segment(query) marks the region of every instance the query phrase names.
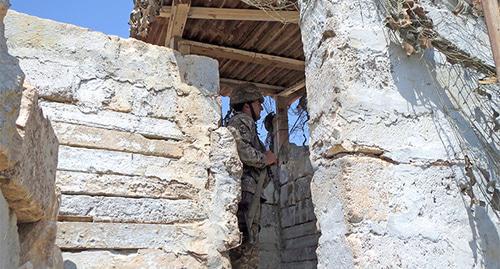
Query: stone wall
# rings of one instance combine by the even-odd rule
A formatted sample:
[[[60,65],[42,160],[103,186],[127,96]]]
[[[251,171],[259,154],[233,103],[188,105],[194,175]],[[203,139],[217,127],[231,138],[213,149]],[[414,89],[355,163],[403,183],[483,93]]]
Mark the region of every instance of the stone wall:
[[[60,142],[57,184],[62,193],[56,244],[63,250],[65,268],[147,268],[166,265],[170,268],[228,268],[226,251],[239,242],[236,214],[241,168],[233,138],[225,128],[218,129],[220,107],[217,101],[218,89],[218,65],[216,61],[200,56],[183,56],[167,48],[151,45],[132,39],[121,39],[69,25],[10,12],[6,20],[9,51],[19,59],[21,67],[26,74],[26,83],[34,87],[42,97],[41,105],[52,122]]]
[[[310,187],[313,171],[309,157],[309,151],[308,147],[300,147],[290,143],[287,150],[288,160],[281,166],[280,181],[280,208],[281,240],[282,244],[281,253],[281,268],[316,268],[317,263],[316,250],[318,243],[319,234],[316,225],[316,219],[313,206]]]
[[[16,148],[11,146],[12,140],[17,137],[12,134],[18,134],[15,130],[15,123],[18,112],[17,110],[20,103],[22,73],[14,57],[8,54],[4,32],[4,25],[3,20],[9,6],[9,1],[5,0],[0,0],[0,170],[2,174],[0,174],[0,181],[6,180],[2,172],[9,168],[13,163],[11,159],[12,154],[11,150]],[[17,231],[17,221],[15,213],[11,210],[0,189],[0,235],[2,236],[0,242],[0,268],[16,268],[19,264],[19,241]]]
[[[0,268],[17,268],[21,266],[27,268],[62,268],[60,254],[54,244],[56,234],[55,220],[59,206],[55,188],[55,175],[57,163],[58,142],[50,123],[44,115],[38,104],[38,97],[35,91],[29,88],[23,90],[24,75],[16,58],[8,54],[4,31],[4,17],[9,6],[9,1],[0,1],[0,238]]]
[[[469,197],[460,190],[469,180],[464,171],[464,147],[483,157],[475,164],[484,167],[493,178],[499,176],[493,169],[499,163],[485,154],[493,146],[494,156],[498,156],[498,145],[491,141],[483,142],[467,116],[478,109],[463,108],[464,100],[453,100],[453,93],[464,92],[474,83],[474,72],[455,65],[451,66],[441,54],[431,49],[422,55],[407,57],[399,44],[394,42],[384,25],[378,4],[384,1],[363,0],[359,1],[301,1],[301,24],[306,62],[306,82],[311,135],[311,159],[314,169],[311,189],[313,202],[321,234],[317,251],[318,268],[365,268],[369,267],[436,268],[496,268],[500,266],[499,220],[491,207],[478,204],[471,205]],[[467,15],[454,16],[449,8],[423,0],[424,6],[442,33],[462,47],[466,42],[476,42],[467,49],[476,49],[476,55],[492,55],[486,50],[481,50],[487,43],[483,22]],[[493,87],[490,104],[498,107],[498,85]],[[480,192],[476,183],[474,190],[479,200],[488,201]],[[480,93],[471,91],[470,97],[481,98]],[[489,137],[499,137],[493,133]]]

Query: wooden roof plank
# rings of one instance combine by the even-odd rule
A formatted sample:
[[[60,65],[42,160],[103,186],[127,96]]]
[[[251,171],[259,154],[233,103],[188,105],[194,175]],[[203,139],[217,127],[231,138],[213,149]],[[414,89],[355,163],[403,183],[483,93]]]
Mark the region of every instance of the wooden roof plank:
[[[183,34],[191,4],[191,0],[173,0],[171,10],[171,15],[169,19],[168,27],[164,45],[173,48],[174,46],[173,42],[176,37],[181,38]]]
[[[281,68],[303,71],[305,70],[305,65],[304,61],[295,59],[260,53],[252,52],[244,50],[220,46],[188,40],[179,40],[179,45],[186,45],[190,47],[190,52],[193,54],[197,54],[217,58],[229,59],[265,65],[276,65]]]
[[[305,80],[301,80],[301,81],[290,87],[286,89],[281,92],[280,92],[279,96],[288,98],[288,97],[292,96],[292,95],[305,87]]]
[[[238,85],[245,83],[251,83],[258,87],[260,91],[263,95],[276,95],[280,92],[285,89],[284,87],[266,84],[246,81],[233,79],[224,78],[220,78],[220,82],[221,84],[226,85],[232,88],[233,88]],[[221,95],[227,96],[231,94],[228,92],[221,92]]]
[[[193,19],[223,20],[232,20],[255,21],[276,21],[286,23],[292,23],[297,24],[299,20],[299,11],[271,11],[256,9],[219,8],[201,7],[192,7],[188,14],[188,18]],[[163,7],[160,12],[160,17],[171,17],[174,12],[174,7]]]

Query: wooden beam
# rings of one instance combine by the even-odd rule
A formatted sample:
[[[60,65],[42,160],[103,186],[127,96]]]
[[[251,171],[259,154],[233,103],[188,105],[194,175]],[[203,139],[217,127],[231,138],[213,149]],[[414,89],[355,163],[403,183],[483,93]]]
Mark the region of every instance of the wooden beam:
[[[304,61],[295,59],[260,53],[253,52],[244,50],[220,46],[188,40],[179,40],[179,46],[189,46],[189,51],[193,54],[208,56],[214,58],[221,58],[266,65],[270,65],[281,68],[294,70],[305,71],[305,65]]]
[[[300,90],[289,96],[288,95],[287,102],[288,106],[289,106],[294,103],[297,99],[301,98],[301,97],[306,95],[306,91],[304,87],[303,89]]]
[[[305,86],[305,80],[303,80],[286,89],[279,94],[279,96],[284,97],[289,97],[295,93],[296,92],[304,88]]]
[[[247,83],[251,83],[258,87],[260,91],[263,95],[276,95],[280,92],[286,88],[283,87],[260,83],[249,82],[247,81],[239,80],[224,78],[220,78],[220,84],[221,84],[225,85],[231,88],[233,88],[241,84]],[[224,96],[230,96],[231,92],[230,91],[227,91],[219,93]]]
[[[174,42],[175,38],[181,38],[183,34],[189,11],[191,3],[191,0],[172,0],[171,15],[169,21],[165,41],[165,46],[172,48],[176,48]]]
[[[500,14],[498,2],[497,0],[483,0],[481,1],[489,36],[490,42],[494,60],[496,67],[496,74],[497,82],[500,82]]]
[[[256,9],[247,9],[225,8],[192,7],[188,14],[188,18],[193,19],[225,20],[257,21],[277,21],[287,23],[292,23],[297,24],[299,21],[299,11],[267,11]],[[173,7],[163,7],[160,12],[160,17],[171,17]]]
[[[288,110],[288,106],[286,98],[277,96],[275,99],[276,103],[276,115],[274,121],[274,151],[276,155],[277,155],[279,159],[283,159],[281,152],[281,150],[284,145],[288,145],[289,141]],[[281,161],[285,160],[279,160],[281,165]]]

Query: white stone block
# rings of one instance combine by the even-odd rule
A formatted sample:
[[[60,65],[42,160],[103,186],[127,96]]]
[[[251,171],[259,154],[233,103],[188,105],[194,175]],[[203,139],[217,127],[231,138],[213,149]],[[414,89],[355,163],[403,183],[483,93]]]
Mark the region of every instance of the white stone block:
[[[206,235],[200,229],[199,224],[135,224],[113,223],[91,223],[69,222],[58,222],[58,235],[56,243],[63,251],[69,249],[137,249],[160,248],[168,252],[185,252],[190,250],[195,243],[202,243]],[[202,255],[205,253],[198,253]]]
[[[95,196],[111,196],[134,197],[164,198],[171,199],[197,199],[199,190],[189,183],[184,182],[182,183],[175,180],[168,180],[157,177],[133,176],[124,175],[102,174],[80,172],[62,171],[58,171],[56,177],[56,183],[63,194],[79,194]]]
[[[141,198],[108,197],[98,196],[76,195],[62,195],[62,200],[60,208],[60,215],[79,216],[86,216],[90,217],[97,222],[113,222],[136,223],[185,223],[201,221],[207,217],[206,213],[202,206],[191,200],[175,200],[163,199]]]
[[[172,158],[180,158],[183,154],[182,145],[176,142],[154,139],[148,139],[139,134],[105,129],[58,122],[54,122],[53,126],[61,145],[98,149],[103,149],[117,151]]]
[[[147,137],[166,139],[181,140],[184,136],[175,123],[169,120],[143,117],[136,116],[131,114],[112,111],[101,111],[85,113],[78,107],[73,105],[49,102],[43,102],[41,105],[49,119],[56,122],[62,122],[82,125],[107,129],[111,129],[128,132],[141,134]]]

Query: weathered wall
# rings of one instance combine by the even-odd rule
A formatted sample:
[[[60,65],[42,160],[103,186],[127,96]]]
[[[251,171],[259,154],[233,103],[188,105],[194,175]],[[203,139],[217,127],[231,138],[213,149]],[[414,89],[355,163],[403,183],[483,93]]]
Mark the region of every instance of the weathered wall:
[[[457,109],[456,103],[448,93],[464,90],[467,86],[459,76],[466,77],[470,72],[447,64],[440,53],[429,51],[423,55],[407,57],[399,45],[390,41],[376,4],[383,1],[364,0],[358,1],[319,1],[301,1],[301,24],[306,62],[306,82],[311,135],[311,158],[315,172],[312,182],[312,198],[321,234],[317,251],[319,268],[386,267],[419,268],[496,268],[500,266],[499,220],[490,207],[476,205],[469,207],[470,198],[460,192],[460,184],[469,181],[464,174],[464,156],[461,146],[465,145],[484,155],[485,147],[472,130],[471,123],[464,119],[465,110]],[[484,39],[484,25],[471,18],[456,17],[446,8],[424,1],[426,6],[437,25],[444,28],[454,26],[443,32],[455,42],[471,41],[480,43],[469,48],[479,48]],[[495,173],[490,162],[498,164],[498,159],[493,161],[483,157],[483,164],[494,178]],[[466,24],[465,29],[473,29],[468,33],[456,27]],[[498,105],[498,96],[493,95],[492,104]],[[485,200],[480,191],[476,189],[477,198]],[[488,50],[478,53],[488,55]]]
[[[313,171],[309,157],[309,147],[300,147],[290,143],[287,150],[287,154],[288,160],[281,166],[280,181],[280,208],[281,212],[280,216],[282,249],[281,250],[281,268],[316,268],[317,263],[316,250],[319,236],[316,224],[316,219],[311,198],[311,192],[310,187]]]
[[[218,70],[216,61],[203,57],[181,55],[169,49],[130,39],[125,40],[80,28],[12,12],[6,18],[9,50],[20,60],[21,67],[26,74],[26,82],[37,89],[42,99],[41,105],[51,120],[60,142],[57,184],[62,193],[57,242],[63,251],[66,268],[110,268],[166,266],[170,268],[219,268],[228,266],[226,251],[239,242],[236,215],[241,165],[237,156],[233,138],[226,129],[217,129],[220,116],[220,108],[216,98],[218,94]]]
[[[4,32],[4,25],[3,20],[9,6],[9,1],[5,0],[0,0],[0,171],[4,171],[12,165],[11,156],[12,145],[10,145],[13,133],[17,134],[15,126],[15,121],[17,116],[16,105],[19,105],[20,100],[22,73],[14,57],[8,54]],[[17,231],[17,221],[15,213],[11,210],[0,189],[0,268],[16,268],[19,263],[19,241]],[[0,181],[4,181],[3,174],[0,174]]]
[[[60,262],[60,254],[55,246],[55,219],[58,207],[55,185],[55,173],[57,162],[57,156],[58,142],[49,121],[45,118],[38,104],[38,98],[33,89],[23,89],[24,75],[20,68],[18,61],[8,53],[4,32],[4,18],[9,5],[9,1],[0,1],[0,239],[0,268],[17,268],[23,266],[30,268],[63,268]]]

